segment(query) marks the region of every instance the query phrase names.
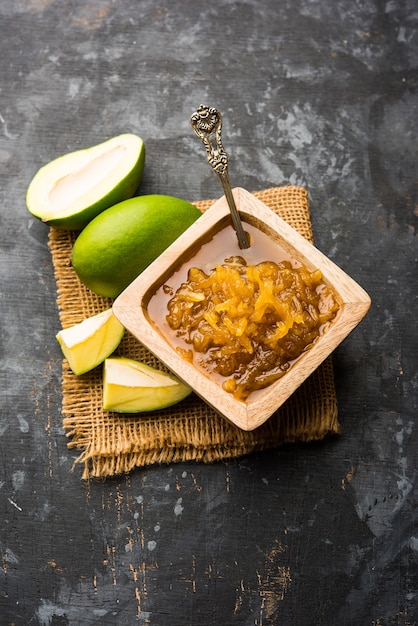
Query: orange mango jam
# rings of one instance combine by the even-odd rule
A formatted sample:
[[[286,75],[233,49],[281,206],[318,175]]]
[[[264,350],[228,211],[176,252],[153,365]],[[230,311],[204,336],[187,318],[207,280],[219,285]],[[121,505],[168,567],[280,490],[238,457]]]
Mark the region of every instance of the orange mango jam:
[[[166,300],[165,324],[175,339],[176,349],[182,356],[210,375],[215,375],[224,389],[237,399],[245,401],[252,392],[263,389],[283,376],[294,361],[310,348],[333,320],[339,307],[334,292],[324,281],[320,270],[309,271],[304,265],[294,263],[288,258],[281,258],[275,261],[265,260],[255,263],[242,258],[246,251],[240,251],[205,270],[190,264],[185,280],[175,289],[165,286]]]
[[[167,323],[187,345],[194,350],[184,349],[183,356],[192,360],[194,352],[205,354],[208,365],[226,379],[221,386],[238,399],[245,400],[252,391],[266,387],[284,375],[291,363],[309,347],[324,329],[324,325],[333,319],[338,307],[331,291],[322,281],[321,271],[310,272],[303,266],[294,270],[288,260],[278,263],[267,261],[254,265],[247,265],[241,257],[232,257],[208,274],[197,268],[191,268],[186,282],[182,284],[168,304]]]

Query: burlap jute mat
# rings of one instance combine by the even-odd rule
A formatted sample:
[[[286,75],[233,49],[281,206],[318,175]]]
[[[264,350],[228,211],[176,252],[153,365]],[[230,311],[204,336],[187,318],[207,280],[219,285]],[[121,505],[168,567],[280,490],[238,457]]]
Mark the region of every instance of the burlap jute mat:
[[[134,415],[120,415],[102,411],[101,366],[79,378],[73,374],[64,359],[62,374],[62,405],[63,425],[69,440],[68,447],[81,451],[75,462],[83,464],[82,478],[111,476],[128,472],[134,468],[153,464],[187,461],[212,462],[244,455],[252,452],[274,448],[290,442],[319,440],[330,434],[339,433],[336,398],[331,358],[328,358],[266,423],[254,431],[246,432],[229,423],[193,394],[179,404],[164,410]],[[77,233],[50,228],[49,243],[57,286],[57,301],[62,328],[66,328],[111,306],[112,301],[95,295],[82,285],[71,266],[71,249]],[[307,193],[305,189],[293,186],[266,189],[254,194],[309,240],[313,240]],[[116,354],[141,360],[153,366],[164,368],[139,342],[126,332]],[[210,207],[214,200],[195,202],[202,211]]]

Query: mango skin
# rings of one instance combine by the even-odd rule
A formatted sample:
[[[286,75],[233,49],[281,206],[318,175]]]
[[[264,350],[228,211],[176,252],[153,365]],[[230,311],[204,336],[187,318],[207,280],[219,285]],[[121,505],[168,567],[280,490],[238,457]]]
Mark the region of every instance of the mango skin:
[[[105,210],[91,221],[79,234],[74,244],[72,252],[72,265],[80,280],[92,291],[101,296],[115,298],[180,235],[202,215],[199,209],[187,201],[171,196],[153,194],[131,198]]]

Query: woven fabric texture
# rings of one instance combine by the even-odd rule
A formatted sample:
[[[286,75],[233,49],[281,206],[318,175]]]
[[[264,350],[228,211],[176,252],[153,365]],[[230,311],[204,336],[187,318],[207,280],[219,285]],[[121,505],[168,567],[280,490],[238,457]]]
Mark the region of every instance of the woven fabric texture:
[[[64,358],[62,373],[62,410],[63,426],[69,439],[68,447],[78,449],[80,453],[75,462],[83,465],[82,479],[106,477],[129,472],[135,468],[153,464],[189,461],[209,463],[277,447],[290,442],[319,440],[330,434],[336,434],[340,431],[331,357],[329,357],[267,422],[254,431],[246,432],[231,424],[193,394],[179,404],[164,410],[134,415],[121,415],[102,411],[102,367],[80,377],[74,376]],[[67,328],[111,306],[112,300],[95,295],[80,282],[71,265],[71,250],[77,233],[51,228],[49,232],[49,242],[57,288],[57,303],[62,327]],[[257,191],[253,194],[268,206],[307,239],[313,242],[307,191],[294,185]],[[117,354],[140,360],[152,366],[165,368],[127,331],[118,349]],[[204,212],[214,203],[213,199],[194,203]]]

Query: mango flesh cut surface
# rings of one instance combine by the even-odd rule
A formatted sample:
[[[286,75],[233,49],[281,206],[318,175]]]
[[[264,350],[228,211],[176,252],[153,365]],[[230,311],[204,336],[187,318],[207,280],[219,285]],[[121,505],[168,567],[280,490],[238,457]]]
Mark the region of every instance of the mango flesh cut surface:
[[[74,374],[79,375],[86,373],[103,362],[118,346],[124,334],[124,327],[114,315],[111,308],[87,319],[82,322],[61,331],[55,336]]]
[[[166,408],[182,400],[191,393],[191,389],[178,379],[171,375],[135,360],[122,357],[115,357],[105,359],[103,381],[103,410],[124,413],[132,413],[150,411]]]
[[[80,230],[98,214],[109,207],[133,196],[141,180],[145,162],[145,146],[143,140],[134,134],[126,133],[89,148],[72,152],[57,158],[44,166],[36,173],[28,188],[26,198],[27,208],[34,216],[52,226],[65,229]]]

